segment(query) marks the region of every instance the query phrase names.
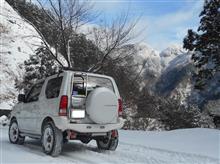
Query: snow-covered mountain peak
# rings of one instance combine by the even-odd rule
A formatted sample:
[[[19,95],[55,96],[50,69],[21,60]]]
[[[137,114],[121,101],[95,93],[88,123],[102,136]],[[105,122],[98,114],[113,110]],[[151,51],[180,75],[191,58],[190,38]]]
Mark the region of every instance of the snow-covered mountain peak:
[[[187,53],[186,50],[183,49],[181,45],[171,45],[171,46],[162,51],[161,51],[160,55],[161,59],[161,66],[164,68],[169,67],[167,66],[172,63],[169,63],[172,61],[180,55],[182,54],[186,54]]]
[[[153,56],[155,57],[159,57],[159,53],[156,51],[150,46],[146,43],[143,42],[135,45],[135,49],[137,50],[138,54],[144,58],[153,57]]]
[[[176,44],[172,45],[165,49],[161,51],[160,56],[163,57],[177,56],[179,54],[186,52],[182,47],[182,45],[179,45]]]
[[[161,66],[161,59],[158,52],[156,51],[147,44],[145,43],[134,44],[134,48],[136,52],[136,58],[135,58],[137,62],[141,64],[145,64],[144,66],[145,70],[151,70],[149,71],[154,73],[152,74],[160,74]]]

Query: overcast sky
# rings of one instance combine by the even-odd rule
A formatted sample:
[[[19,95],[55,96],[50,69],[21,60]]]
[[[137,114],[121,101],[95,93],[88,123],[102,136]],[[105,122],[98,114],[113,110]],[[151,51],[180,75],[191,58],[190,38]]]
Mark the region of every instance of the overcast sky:
[[[136,29],[138,30],[142,29],[142,33],[139,39],[147,43],[155,49],[159,51],[173,44],[182,44],[183,37],[187,34],[187,29],[191,28],[196,30],[198,26],[199,22],[199,15],[202,9],[203,4],[204,0],[92,0],[95,4],[95,9],[96,9],[102,12],[102,17],[104,14],[104,18],[109,20],[119,15],[123,12],[129,11],[130,18],[134,19],[139,16],[142,15],[141,19]]]

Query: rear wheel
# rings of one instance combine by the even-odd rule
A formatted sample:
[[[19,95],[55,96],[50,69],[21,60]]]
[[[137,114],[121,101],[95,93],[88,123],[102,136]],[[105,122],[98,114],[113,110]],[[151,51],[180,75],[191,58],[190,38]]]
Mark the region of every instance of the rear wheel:
[[[118,132],[117,130],[113,130],[115,131],[111,131],[110,134],[109,132],[107,136],[96,140],[98,148],[102,150],[109,150],[113,151],[116,150],[116,149],[118,145],[119,138],[118,136]]]
[[[16,144],[24,144],[25,137],[20,136],[20,132],[19,130],[17,121],[14,119],[12,120],[11,121],[9,127],[9,139],[11,143]]]
[[[53,122],[49,122],[44,125],[44,126],[42,134],[42,144],[43,150],[45,153],[54,157],[58,156],[61,153],[63,144],[63,135],[61,131],[57,128],[55,126]]]

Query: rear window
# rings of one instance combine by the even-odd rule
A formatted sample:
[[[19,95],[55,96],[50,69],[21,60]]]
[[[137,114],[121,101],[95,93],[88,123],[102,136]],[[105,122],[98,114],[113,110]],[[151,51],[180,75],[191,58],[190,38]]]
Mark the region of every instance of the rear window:
[[[75,96],[86,96],[86,86],[87,88],[87,92],[89,93],[93,90],[99,87],[104,87],[109,89],[113,91],[114,93],[113,85],[111,80],[107,78],[91,76],[88,76],[88,81],[87,81],[87,77],[84,75],[75,75],[74,78],[73,88],[72,95]],[[87,84],[85,83],[87,82]]]
[[[63,76],[52,79],[49,80],[46,87],[46,91],[45,95],[46,93],[46,98],[47,98],[49,99],[58,97],[60,93],[60,90],[62,82],[63,77],[61,77]]]
[[[98,87],[105,87],[113,91],[114,92],[113,86],[111,80],[107,78],[98,77],[92,76],[88,76],[88,82],[87,87],[88,85],[88,90],[92,90]]]

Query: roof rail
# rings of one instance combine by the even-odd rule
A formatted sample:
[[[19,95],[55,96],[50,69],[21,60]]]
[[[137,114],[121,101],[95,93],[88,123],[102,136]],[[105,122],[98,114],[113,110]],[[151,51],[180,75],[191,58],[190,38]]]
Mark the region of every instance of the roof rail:
[[[61,68],[65,71],[69,71],[67,70],[71,71],[80,72],[90,73],[92,72],[82,70],[78,70],[70,67],[63,67]]]

